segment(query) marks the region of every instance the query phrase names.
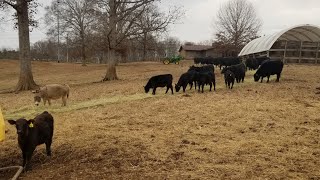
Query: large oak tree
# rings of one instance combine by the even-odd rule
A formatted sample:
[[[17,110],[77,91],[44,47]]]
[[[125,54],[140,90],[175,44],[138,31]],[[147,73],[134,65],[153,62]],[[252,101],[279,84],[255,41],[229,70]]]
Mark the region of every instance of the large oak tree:
[[[0,9],[4,10],[8,10],[10,8],[14,9],[15,13],[15,16],[17,20],[17,24],[19,37],[19,48],[20,70],[20,74],[18,83],[15,89],[16,92],[23,90],[27,90],[34,89],[38,87],[33,78],[31,63],[30,48],[29,25],[34,25],[35,22],[29,19],[35,12],[35,10],[38,5],[35,1],[31,0],[0,0]]]

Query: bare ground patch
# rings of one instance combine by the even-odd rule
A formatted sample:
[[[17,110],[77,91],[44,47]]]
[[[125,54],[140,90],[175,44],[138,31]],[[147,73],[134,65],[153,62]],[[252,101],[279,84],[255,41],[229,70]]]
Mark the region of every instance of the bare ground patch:
[[[53,107],[32,107],[33,96],[29,91],[18,94],[0,94],[0,102],[6,117],[31,116],[46,109],[55,117],[55,129],[52,158],[46,158],[44,146],[38,147],[32,159],[33,170],[22,175],[22,179],[320,179],[320,148],[319,141],[320,133],[319,106],[320,96],[314,93],[316,87],[319,87],[320,66],[289,65],[285,67],[280,83],[276,83],[273,77],[270,83],[254,83],[252,76],[253,72],[249,72],[243,84],[236,84],[233,90],[225,89],[220,71],[216,69],[218,88],[216,92],[208,92],[207,88],[204,94],[188,90],[187,94],[179,93],[164,95],[164,89],[159,89],[156,96],[143,94],[143,87],[150,76],[162,73],[172,73],[176,83],[180,74],[186,71],[191,62],[185,61],[180,65],[163,65],[159,63],[143,63],[121,64],[118,68],[120,81],[101,83],[89,83],[99,80],[105,71],[105,66],[90,65],[83,70],[80,65],[35,63],[34,68],[39,73],[35,76],[39,83],[70,83],[72,89],[67,107],[60,107],[60,100],[54,101]],[[15,129],[7,124],[7,139],[0,145],[0,166],[15,165],[20,163],[20,151],[17,145]],[[8,87],[15,86],[15,81],[8,81]],[[46,72],[43,68],[50,68]]]

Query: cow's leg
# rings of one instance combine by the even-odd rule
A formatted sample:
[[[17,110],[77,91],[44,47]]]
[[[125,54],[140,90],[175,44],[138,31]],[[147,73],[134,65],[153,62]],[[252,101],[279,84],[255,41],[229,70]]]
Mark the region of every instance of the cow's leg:
[[[216,89],[216,85],[215,78],[213,82],[214,90],[215,92]]]
[[[190,88],[189,90],[191,90],[193,86],[193,82],[191,82],[190,84],[189,82]]]
[[[26,161],[26,154],[23,150],[22,152],[22,156],[23,160],[22,167],[25,167]]]
[[[49,98],[48,101],[49,106],[51,106],[51,102]]]
[[[52,139],[48,139],[50,140],[47,140],[46,144],[45,142],[46,146],[46,150],[47,156],[51,156],[51,149]]]
[[[277,74],[277,78],[276,82],[280,82],[279,81],[281,74],[279,74],[281,73]]]
[[[209,91],[211,92],[212,90],[212,83],[213,82],[209,83],[210,89]]]
[[[269,81],[270,75],[267,76],[268,80],[267,78],[267,84]]]
[[[201,89],[202,87],[202,93],[204,93],[204,84],[203,82]]]
[[[156,86],[155,88],[154,86],[152,94],[155,95],[156,90]]]
[[[263,77],[261,77],[261,79],[260,83],[264,82],[263,81]]]
[[[228,88],[228,82],[226,78],[225,81],[226,88]]]
[[[199,93],[201,88],[200,87],[201,85],[198,81],[198,91]]]
[[[170,88],[173,95],[173,88],[172,84],[170,84]]]
[[[194,80],[194,85],[196,91],[197,86],[197,82],[195,81]]]
[[[234,82],[229,83],[231,84],[231,88],[229,89],[232,89],[234,84]]]
[[[183,92],[185,92],[187,85],[183,85]]]
[[[166,87],[167,87],[165,94],[167,94],[168,91],[170,86],[167,85]]]
[[[33,149],[30,149],[30,151],[26,152],[26,160],[24,168],[25,170],[26,171],[31,169],[30,163],[33,152],[35,148],[31,148]]]
[[[66,102],[67,100],[66,96],[63,96],[62,99],[63,103],[62,106],[66,106]]]

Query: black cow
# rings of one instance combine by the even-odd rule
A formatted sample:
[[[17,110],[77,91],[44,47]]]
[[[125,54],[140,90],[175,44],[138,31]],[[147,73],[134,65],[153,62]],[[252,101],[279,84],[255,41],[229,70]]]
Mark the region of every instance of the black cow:
[[[181,87],[183,88],[183,92],[185,92],[185,90],[188,84],[190,85],[190,89],[192,88],[194,80],[194,76],[196,72],[197,71],[189,71],[181,75],[179,79],[177,84],[175,84],[176,93],[177,91],[178,93]],[[196,84],[195,85],[196,87]]]
[[[241,59],[238,57],[224,57],[220,58],[220,70],[223,66],[227,67],[233,65],[235,65],[241,63]]]
[[[152,94],[155,95],[156,89],[158,87],[167,87],[166,94],[168,91],[170,87],[171,90],[173,95],[173,88],[172,84],[173,76],[170,74],[162,74],[164,75],[159,75],[151,77],[148,82],[144,88],[146,93],[148,93],[151,87],[153,90]]]
[[[225,84],[228,89],[228,86],[231,90],[232,89],[234,84],[235,78],[235,76],[233,72],[229,70],[226,70],[224,73]]]
[[[206,71],[202,71],[204,72],[200,72],[195,75],[197,80],[198,90],[198,92],[200,92],[200,88],[201,86],[201,91],[203,94],[204,90],[204,85],[209,85],[210,87],[210,92],[212,89],[212,84],[214,87],[214,91],[216,90],[215,86],[216,86],[215,80],[215,76],[214,73]]]
[[[23,166],[25,170],[31,169],[30,168],[30,161],[33,153],[36,147],[37,146],[44,143],[46,144],[46,152],[48,156],[51,156],[51,147],[54,125],[54,120],[51,114],[46,111],[43,112],[43,113],[37,116],[33,119],[27,120],[22,118],[15,121],[16,120],[8,120],[8,122],[16,127],[18,136],[18,143],[20,148],[22,152],[23,162],[22,166]]]
[[[188,71],[205,72],[210,72],[214,73],[214,66],[210,64],[209,65],[195,66],[190,66]]]
[[[237,83],[244,82],[245,75],[246,69],[245,65],[243,64],[245,63],[239,63],[241,64],[233,65],[232,65],[228,67],[223,68],[223,71],[222,69],[221,74],[223,74],[228,70],[229,70],[234,73],[235,77]]]
[[[255,58],[257,62],[258,66],[259,66],[265,61],[272,60],[268,57],[264,56],[260,57],[257,57]]]
[[[262,82],[264,77],[266,77],[268,78],[267,82],[269,82],[270,75],[277,75],[277,79],[276,82],[280,82],[279,81],[283,67],[283,62],[278,60],[267,60],[263,62],[254,75],[254,81],[258,82],[261,77],[261,84]]]
[[[258,60],[255,58],[251,58],[251,57],[247,59],[246,59],[245,63],[247,68],[250,70],[256,70],[259,66]]]

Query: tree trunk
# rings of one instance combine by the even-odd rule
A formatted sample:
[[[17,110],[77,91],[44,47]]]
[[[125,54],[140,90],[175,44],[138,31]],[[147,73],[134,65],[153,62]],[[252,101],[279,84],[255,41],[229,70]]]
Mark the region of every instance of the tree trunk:
[[[142,61],[146,61],[147,53],[147,34],[145,31],[143,34],[144,38],[143,36],[143,57]]]
[[[103,81],[118,80],[116,69],[117,60],[115,54],[115,50],[117,35],[117,31],[116,27],[117,23],[116,4],[116,0],[109,0],[110,14],[109,18],[110,32],[111,30],[109,37],[109,48],[108,65],[106,74],[103,80]]]
[[[19,48],[20,70],[20,75],[18,83],[15,90],[16,92],[24,90],[29,90],[37,88],[39,86],[34,82],[33,77],[31,63],[30,49],[29,28],[28,6],[27,2],[24,0],[19,0],[20,5],[17,8],[18,21],[19,41]]]
[[[117,74],[116,71],[116,62],[115,51],[114,49],[110,49],[109,51],[108,58],[108,65],[106,74],[103,80],[103,81],[118,80]]]
[[[81,38],[81,47],[82,53],[81,51],[82,55],[82,66],[87,66],[86,63],[86,55],[85,48],[86,50],[85,43],[85,39],[84,30],[81,30],[80,34]]]

